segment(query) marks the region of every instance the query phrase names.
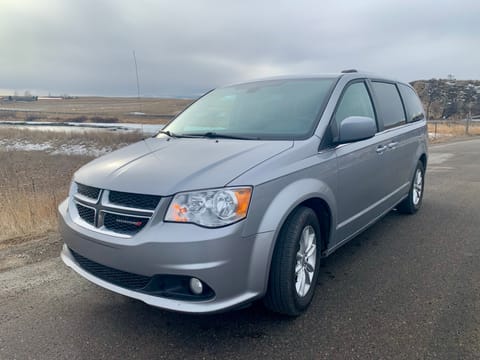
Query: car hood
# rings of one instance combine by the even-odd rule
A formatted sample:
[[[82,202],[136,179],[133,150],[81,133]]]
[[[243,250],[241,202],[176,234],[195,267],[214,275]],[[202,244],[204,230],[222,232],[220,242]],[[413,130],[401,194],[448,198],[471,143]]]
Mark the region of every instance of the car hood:
[[[240,175],[264,161],[292,147],[294,141],[254,141],[250,140],[186,138],[150,138],[105,155],[85,165],[75,173],[74,180],[80,183],[101,188],[119,191],[160,195],[167,196],[181,191],[219,187],[223,187]]]

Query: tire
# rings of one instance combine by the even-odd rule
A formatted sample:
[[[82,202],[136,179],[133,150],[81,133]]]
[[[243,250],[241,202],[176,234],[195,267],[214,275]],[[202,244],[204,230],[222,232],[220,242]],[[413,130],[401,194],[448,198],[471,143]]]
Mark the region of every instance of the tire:
[[[280,232],[274,251],[270,271],[267,293],[264,299],[264,303],[271,311],[291,316],[297,316],[307,309],[314,295],[320,268],[321,243],[321,235],[319,221],[314,211],[306,207],[299,207],[290,214]]]
[[[413,214],[417,212],[420,208],[422,203],[424,191],[425,175],[425,169],[423,164],[420,160],[417,164],[413,177],[408,195],[403,201],[398,204],[397,209],[400,212],[406,214]]]

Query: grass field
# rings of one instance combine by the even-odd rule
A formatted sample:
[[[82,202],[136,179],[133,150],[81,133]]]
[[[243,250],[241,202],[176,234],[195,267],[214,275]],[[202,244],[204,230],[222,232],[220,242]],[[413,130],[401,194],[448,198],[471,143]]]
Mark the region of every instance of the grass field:
[[[453,123],[428,123],[428,130],[430,137],[434,142],[447,140],[452,137],[459,137],[466,136],[466,129],[464,123]],[[476,136],[480,135],[480,123],[474,122],[469,125],[468,135],[472,136]]]
[[[67,195],[70,181],[74,172],[85,163],[94,158],[90,156],[80,155],[55,154],[44,151],[8,151],[0,150],[0,222],[0,241],[11,238],[36,235],[57,230],[57,206]],[[141,135],[137,133],[85,133],[80,136],[76,134],[57,133],[11,129],[0,129],[0,141],[7,139],[14,142],[27,142],[33,144],[52,143],[55,148],[66,144],[79,143],[88,144],[93,147],[114,149],[140,139]]]
[[[189,99],[129,98],[87,97],[81,97],[73,99],[67,99],[41,100],[29,102],[20,102],[0,101],[0,120],[21,121],[58,121],[97,122],[113,122],[156,123],[162,124],[167,122],[169,119],[189,105],[193,100]],[[135,113],[140,113],[144,115],[135,115]]]
[[[0,205],[0,241],[13,237],[43,233],[54,230],[57,226],[56,209],[58,205],[68,192],[69,180],[76,169],[91,159],[83,156],[59,155],[50,155],[43,152],[33,151],[0,151],[0,196],[1,200]]]

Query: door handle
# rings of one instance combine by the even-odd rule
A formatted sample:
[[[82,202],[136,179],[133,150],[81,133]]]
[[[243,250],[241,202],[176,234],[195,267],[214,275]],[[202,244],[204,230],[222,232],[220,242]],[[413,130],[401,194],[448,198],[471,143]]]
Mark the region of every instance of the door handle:
[[[392,142],[388,144],[388,148],[391,149],[395,149],[398,144],[398,142]]]
[[[379,154],[383,154],[387,148],[387,146],[385,145],[381,145],[376,148],[376,152]]]

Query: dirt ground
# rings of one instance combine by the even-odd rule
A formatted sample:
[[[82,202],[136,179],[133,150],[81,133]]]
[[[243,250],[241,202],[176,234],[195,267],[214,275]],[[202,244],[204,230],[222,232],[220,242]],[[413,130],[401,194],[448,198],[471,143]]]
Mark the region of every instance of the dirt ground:
[[[0,242],[0,272],[26,265],[42,261],[59,256],[61,245],[61,238],[57,231],[51,231],[44,234],[40,234],[17,237]]]

